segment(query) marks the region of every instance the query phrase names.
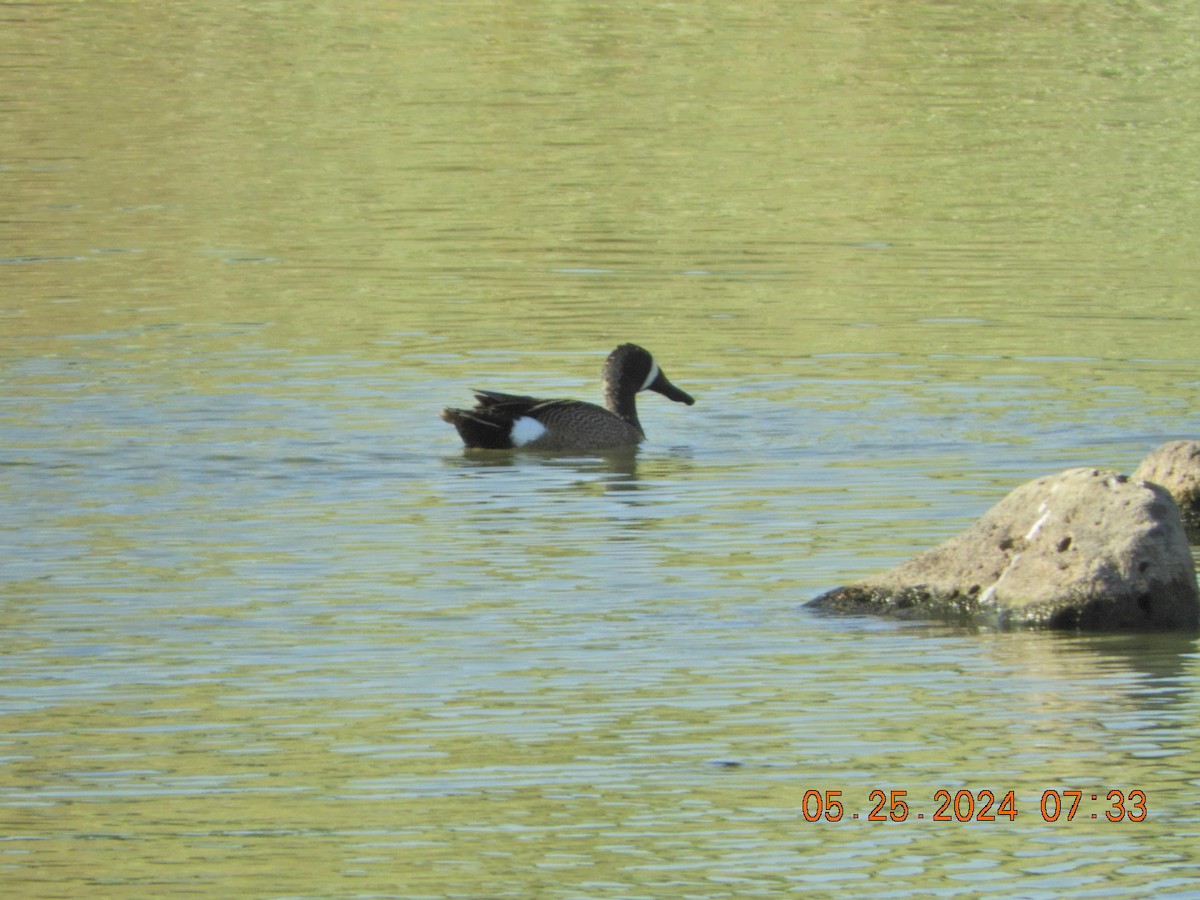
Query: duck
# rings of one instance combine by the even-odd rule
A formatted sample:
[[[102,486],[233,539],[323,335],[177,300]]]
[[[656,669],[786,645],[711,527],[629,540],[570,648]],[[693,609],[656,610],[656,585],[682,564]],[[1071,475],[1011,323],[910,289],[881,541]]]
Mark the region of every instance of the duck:
[[[607,357],[602,370],[604,405],[570,399],[544,399],[485,390],[474,390],[476,405],[473,409],[445,408],[442,420],[454,425],[467,448],[476,449],[529,450],[584,453],[634,449],[646,438],[636,410],[636,395],[643,390],[652,390],[676,402],[693,405],[694,398],[670,382],[648,350],[628,342],[615,348]]]

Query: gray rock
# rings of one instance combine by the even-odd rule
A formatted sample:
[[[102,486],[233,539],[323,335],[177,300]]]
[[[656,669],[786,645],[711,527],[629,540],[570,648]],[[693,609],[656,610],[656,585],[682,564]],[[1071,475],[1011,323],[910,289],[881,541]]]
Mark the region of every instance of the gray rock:
[[[881,575],[828,592],[807,604],[809,608],[838,613],[894,615],[909,618],[949,618],[1006,627],[1020,625],[1093,630],[1129,630],[1196,629],[1200,624],[1200,606],[1195,569],[1177,506],[1168,491],[1152,483],[1136,482],[1114,472],[1081,468],[1038,479],[1016,489],[963,533]]]
[[[1179,440],[1162,445],[1144,459],[1133,475],[1134,479],[1154,482],[1166,488],[1172,495],[1180,508],[1189,539],[1194,544],[1200,543],[1200,441]]]

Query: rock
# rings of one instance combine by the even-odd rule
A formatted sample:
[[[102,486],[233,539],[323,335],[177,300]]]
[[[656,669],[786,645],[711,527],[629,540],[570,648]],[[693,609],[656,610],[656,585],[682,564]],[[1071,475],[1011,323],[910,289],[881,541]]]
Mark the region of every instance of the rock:
[[[1167,489],[1172,495],[1180,508],[1189,539],[1194,544],[1200,544],[1200,441],[1179,440],[1162,445],[1144,459],[1133,475],[1134,479],[1154,482]]]
[[[883,574],[826,593],[807,604],[809,608],[838,613],[894,615],[909,618],[949,618],[1004,627],[1021,625],[1094,630],[1141,630],[1196,629],[1200,624],[1200,603],[1195,570],[1178,508],[1166,489],[1109,471],[1081,468],[1042,478],[1017,488],[963,533]]]

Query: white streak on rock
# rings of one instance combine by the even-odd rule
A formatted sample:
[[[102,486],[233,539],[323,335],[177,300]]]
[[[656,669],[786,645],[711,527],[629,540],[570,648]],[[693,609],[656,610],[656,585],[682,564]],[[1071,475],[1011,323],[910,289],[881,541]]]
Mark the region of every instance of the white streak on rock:
[[[1042,527],[1052,514],[1052,511],[1046,510],[1036,521],[1024,537],[1025,542],[1032,541],[1036,536]],[[1045,504],[1041,506],[1044,508]]]

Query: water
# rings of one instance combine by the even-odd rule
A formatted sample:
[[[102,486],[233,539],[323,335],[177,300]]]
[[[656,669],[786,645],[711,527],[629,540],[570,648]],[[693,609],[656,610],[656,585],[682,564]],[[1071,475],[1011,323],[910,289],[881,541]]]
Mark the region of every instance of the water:
[[[0,877],[11,896],[480,897],[1074,897],[1195,895],[1200,670],[1193,636],[1008,634],[807,615],[804,600],[911,556],[959,530],[1020,482],[1076,464],[1131,469],[1157,443],[1196,435],[1196,102],[1195,13],[1151,6],[769,4],[751,9],[466,3],[449,7],[3,6],[0,149],[0,504]],[[627,339],[646,344],[697,406],[641,401],[649,441],[633,460],[466,455],[437,413],[479,387],[598,399],[603,355]],[[1013,794],[1015,819],[934,821],[938,791]],[[907,791],[904,822],[869,822],[874,791]],[[1146,794],[1145,821],[1108,821],[1111,790]],[[1045,821],[1045,791],[1083,790],[1076,817]],[[805,818],[835,790],[846,808],[840,821]]]

